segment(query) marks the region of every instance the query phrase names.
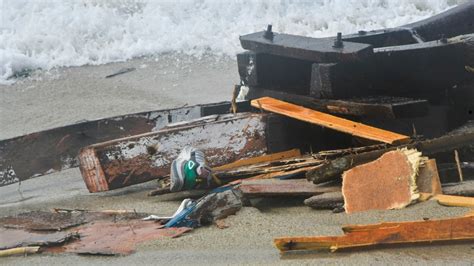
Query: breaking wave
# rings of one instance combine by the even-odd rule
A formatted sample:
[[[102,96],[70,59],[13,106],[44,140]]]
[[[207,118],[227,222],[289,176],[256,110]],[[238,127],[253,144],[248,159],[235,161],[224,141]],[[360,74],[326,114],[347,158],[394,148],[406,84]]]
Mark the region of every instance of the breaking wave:
[[[443,11],[463,1],[459,0],[226,0],[177,0],[173,1],[153,0],[134,1],[130,0],[102,1],[96,0],[1,0],[0,8],[0,84],[8,84],[15,81],[11,77],[26,70],[41,68],[47,70],[56,67],[67,66],[94,65],[127,60],[135,57],[146,56],[157,56],[161,53],[173,52],[182,53],[199,57],[209,54],[232,57],[241,50],[238,35],[265,29],[267,24],[273,24],[274,31],[318,37],[334,35],[338,32],[351,33],[362,29],[367,30],[397,26],[418,20]]]

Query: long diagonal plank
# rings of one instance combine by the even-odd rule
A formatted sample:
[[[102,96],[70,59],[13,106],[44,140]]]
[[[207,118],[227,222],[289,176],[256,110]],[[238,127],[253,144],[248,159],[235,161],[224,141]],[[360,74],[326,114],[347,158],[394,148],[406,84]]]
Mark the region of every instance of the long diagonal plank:
[[[382,142],[390,144],[396,144],[408,142],[411,139],[407,136],[384,130],[359,123],[303,107],[268,97],[265,97],[257,99],[251,101],[251,105],[257,108],[261,108],[268,111],[286,116],[299,120],[319,125],[356,136],[368,139]]]
[[[81,150],[79,156],[81,173],[90,192],[106,191],[144,182],[169,175],[171,162],[177,157],[181,150],[187,146],[191,146],[203,151],[206,155],[209,165],[213,167],[229,163],[241,159],[262,155],[267,152],[266,133],[266,123],[268,116],[264,114],[239,113],[234,115],[212,116],[199,120],[168,127],[160,131],[129,137],[89,146]]]
[[[356,248],[392,244],[427,243],[451,241],[474,240],[474,217],[472,213],[465,217],[435,220],[384,223],[367,225],[356,225],[343,227],[344,235],[340,236],[297,237],[283,237],[274,239],[274,243],[280,251],[303,250],[318,250],[335,251],[341,249]]]

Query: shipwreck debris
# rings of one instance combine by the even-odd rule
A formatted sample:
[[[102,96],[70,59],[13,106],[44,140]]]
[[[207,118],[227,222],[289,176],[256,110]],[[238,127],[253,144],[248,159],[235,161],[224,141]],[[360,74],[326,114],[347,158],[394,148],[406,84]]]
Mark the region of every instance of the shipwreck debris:
[[[265,110],[291,117],[303,121],[319,125],[360,137],[390,144],[407,143],[410,139],[409,137],[395,133],[372,127],[366,125],[330,115],[292,104],[268,97],[252,100],[251,105],[257,108],[260,106]]]
[[[182,147],[193,146],[205,152],[209,163],[211,167],[232,162],[238,159],[261,155],[267,151],[265,126],[266,122],[266,115],[243,113],[233,115],[213,116],[206,118],[215,120],[211,122],[204,120],[193,121],[161,130],[155,133],[144,134],[93,145],[81,150],[79,157],[81,172],[90,192],[97,192],[115,189],[155,179],[169,175],[171,162],[178,154]]]
[[[425,160],[421,157],[421,153],[415,150],[405,150],[390,151],[383,155],[378,159],[372,162],[355,167],[345,172],[342,177],[342,193],[344,197],[345,207],[346,214],[374,209],[399,209],[404,207],[417,200],[419,196],[416,185],[416,178],[420,164]]]
[[[394,244],[429,244],[447,241],[452,242],[459,241],[474,240],[474,218],[471,213],[469,216],[435,220],[429,220],[402,222],[390,222],[377,224],[363,225],[351,225],[343,227],[344,235],[340,236],[302,237],[283,237],[274,239],[275,246],[282,252],[298,250],[313,250],[334,251],[351,248],[358,248]]]

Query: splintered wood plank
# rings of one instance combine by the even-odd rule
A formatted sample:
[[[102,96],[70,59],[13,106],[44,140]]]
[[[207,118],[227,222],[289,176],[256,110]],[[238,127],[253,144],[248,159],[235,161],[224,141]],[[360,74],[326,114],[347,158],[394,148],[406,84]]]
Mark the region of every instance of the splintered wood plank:
[[[355,225],[343,227],[344,235],[340,236],[293,237],[284,237],[273,239],[276,246],[281,252],[296,250],[318,250],[335,251],[341,249],[355,248],[393,244],[431,243],[435,242],[474,240],[474,216],[467,216],[447,219],[384,223],[365,225]]]
[[[469,207],[474,208],[474,197],[455,196],[451,195],[446,195],[440,194],[436,195],[432,195],[425,193],[423,193],[423,198],[437,200],[440,205],[448,206],[453,207]]]
[[[266,139],[266,114],[239,113],[234,115],[211,116],[198,120],[171,126],[157,132],[148,133],[92,145],[82,149],[79,155],[80,169],[84,180],[90,192],[106,191],[144,182],[169,175],[171,162],[175,159],[183,148],[190,146],[202,150],[206,155],[209,165],[213,167],[245,158],[261,155],[267,153]]]
[[[239,188],[245,196],[253,196],[257,197],[266,196],[311,196],[321,194],[327,192],[341,191],[339,186],[318,186],[304,179],[279,180],[277,179],[262,179],[260,180],[243,180]]]
[[[370,210],[399,209],[406,206],[419,196],[416,192],[415,178],[421,158],[421,153],[414,150],[399,150],[387,152],[378,159],[372,162],[357,166],[343,173],[342,193],[344,197],[346,213],[351,213]]]
[[[282,101],[269,97],[264,97],[250,101],[251,105],[257,108],[261,108],[265,110],[283,115],[296,119],[329,128],[356,136],[368,139],[382,142],[390,144],[398,144],[407,142],[411,139],[407,136],[396,133],[373,127],[324,113],[307,108]]]
[[[231,169],[244,166],[256,164],[266,162],[291,158],[301,156],[301,153],[299,149],[293,149],[287,151],[270,154],[265,155],[251,158],[243,159],[227,164],[212,168],[216,171],[219,171]]]

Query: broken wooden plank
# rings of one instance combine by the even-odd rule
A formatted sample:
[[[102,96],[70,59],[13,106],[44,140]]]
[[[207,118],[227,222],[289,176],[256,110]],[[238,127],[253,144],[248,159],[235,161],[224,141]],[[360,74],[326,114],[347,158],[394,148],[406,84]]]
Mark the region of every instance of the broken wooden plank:
[[[355,167],[343,173],[342,193],[344,197],[345,207],[346,213],[352,213],[370,210],[400,209],[405,207],[411,203],[419,197],[416,186],[416,177],[419,166],[423,160],[421,153],[413,149],[414,150],[400,150],[388,152],[375,161]]]
[[[330,38],[320,39],[294,35],[273,33],[269,27],[269,30],[240,36],[240,41],[243,48],[247,50],[269,54],[293,58],[317,62],[328,62],[355,61],[365,59],[371,56],[373,52],[372,46],[367,44],[348,42],[343,42],[343,47],[335,47],[335,40]]]
[[[274,242],[277,248],[282,252],[297,250],[309,250],[336,251],[342,249],[367,247],[394,244],[410,244],[423,243],[428,244],[447,241],[452,242],[457,241],[474,240],[474,216],[447,219],[384,223],[365,225],[355,225],[343,227],[344,235],[340,236],[302,237],[285,237],[275,238]]]
[[[251,158],[238,160],[238,161],[227,164],[220,166],[214,167],[213,170],[217,171],[221,171],[235,168],[250,165],[266,162],[274,161],[278,160],[289,159],[289,158],[301,156],[301,153],[299,149],[294,149],[286,151],[277,153],[269,154]]]
[[[467,197],[461,196],[447,195],[439,194],[435,195],[424,193],[422,198],[434,200],[437,200],[440,205],[448,206],[453,207],[474,207],[474,197]]]
[[[470,131],[468,132],[464,132],[442,136],[438,138],[415,142],[411,144],[398,146],[399,147],[390,147],[383,149],[360,153],[347,155],[321,164],[317,166],[312,170],[308,171],[307,178],[317,184],[339,179],[343,172],[353,167],[376,159],[386,152],[399,148],[415,148],[427,156],[431,156],[442,152],[451,151],[457,148],[469,145],[474,142],[474,131]]]
[[[311,183],[304,179],[292,179],[288,180],[268,179],[263,179],[261,180],[243,180],[238,190],[242,191],[244,196],[260,197],[271,196],[311,196],[320,194],[328,192],[340,191],[340,187],[336,186],[317,186]]]
[[[229,101],[211,104],[199,105],[131,114],[83,122],[38,132],[0,141],[0,186],[16,183],[31,178],[79,166],[77,155],[80,149],[88,145],[139,134],[158,131],[168,124],[196,119],[209,114],[221,114],[228,113],[230,106]],[[249,102],[241,102],[238,110],[249,110]]]
[[[312,208],[317,209],[329,209],[342,208],[344,205],[344,199],[342,193],[339,191],[335,192],[329,192],[314,196],[313,196],[309,198],[304,201],[304,204]]]
[[[191,122],[169,128],[156,132],[129,137],[93,145],[81,150],[79,156],[81,173],[90,192],[106,191],[144,182],[169,175],[170,165],[184,147],[191,146],[203,151],[206,155],[209,165],[213,167],[241,159],[261,155],[267,152],[266,139],[266,114],[257,114],[243,113],[234,115],[226,115],[215,117],[214,122],[207,122],[203,121]]]
[[[420,166],[418,174],[416,178],[416,185],[419,192],[437,194],[441,194],[443,193],[435,159],[431,159],[423,162]]]
[[[410,138],[407,136],[369,126],[320,112],[282,101],[268,97],[265,97],[257,99],[251,101],[251,105],[257,108],[261,107],[265,110],[307,122],[319,125],[360,137],[390,144],[396,144],[409,142]]]
[[[298,105],[311,109],[335,115],[347,115],[368,118],[388,119],[392,122],[392,119],[417,117],[427,115],[429,111],[429,105],[427,100],[388,96],[371,96],[355,98],[339,99],[315,99],[314,97],[282,92],[272,87],[267,88],[255,87],[249,92],[248,97],[254,99],[264,97],[270,97]]]

